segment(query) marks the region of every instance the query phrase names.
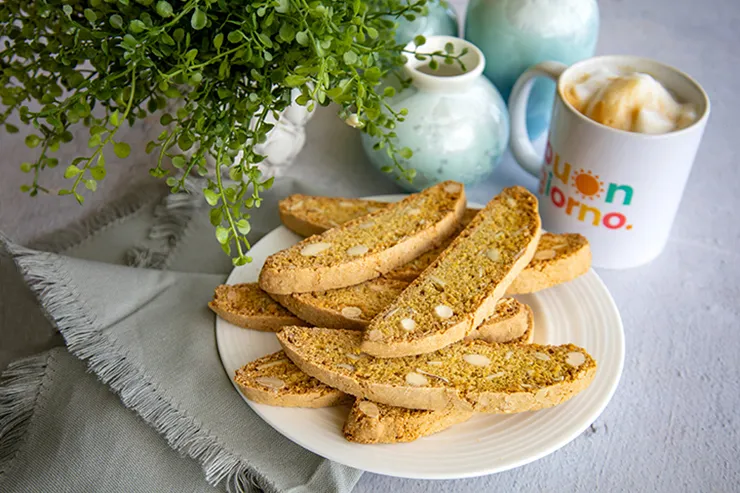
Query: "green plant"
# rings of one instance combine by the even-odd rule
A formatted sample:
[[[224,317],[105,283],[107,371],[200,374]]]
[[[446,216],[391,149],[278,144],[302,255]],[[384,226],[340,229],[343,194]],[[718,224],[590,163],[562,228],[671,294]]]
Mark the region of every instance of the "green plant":
[[[270,113],[275,117],[292,102],[291,90],[298,89],[297,103],[309,107],[337,103],[342,119],[379,139],[378,145],[392,157],[398,174],[410,180],[415,173],[402,167],[397,156],[410,157],[411,150],[396,148],[394,128],[407,112],[394,112],[384,101],[395,93],[392,87],[381,88],[380,81],[404,63],[403,49],[393,42],[394,18],[412,18],[424,11],[426,0],[319,1],[303,0],[65,0],[5,0],[0,6],[0,37],[5,38],[0,53],[0,97],[5,108],[0,115],[0,123],[10,134],[20,130],[6,121],[14,113],[36,130],[24,138],[28,147],[39,148],[38,160],[20,166],[33,177],[21,189],[32,196],[49,191],[41,185],[40,172],[60,165],[53,152],[74,138],[70,128],[79,122],[89,128],[88,153],[63,166],[69,186],[57,192],[83,202],[82,187],[94,191],[106,174],[106,153],[110,148],[119,159],[129,156],[131,146],[116,137],[120,127],[167,108],[169,99],[181,103],[177,112],[161,114],[162,134],[145,146],[148,153],[156,153],[158,163],[149,173],[165,178],[173,193],[181,190],[190,174],[207,175],[205,155],[215,157],[216,169],[203,191],[218,240],[237,266],[248,261],[249,210],[260,205],[262,192],[271,186],[272,179],[263,179],[256,165],[265,159],[255,151],[255,145],[264,141],[273,126],[265,120]],[[449,51],[427,54],[431,65],[460,59]]]

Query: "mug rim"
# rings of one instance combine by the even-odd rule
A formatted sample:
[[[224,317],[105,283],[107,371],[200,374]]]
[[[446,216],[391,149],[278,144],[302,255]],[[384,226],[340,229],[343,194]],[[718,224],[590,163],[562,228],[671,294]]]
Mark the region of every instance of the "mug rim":
[[[567,67],[558,78],[557,85],[558,98],[569,111],[577,117],[598,127],[615,133],[653,140],[670,138],[688,133],[707,121],[710,110],[710,100],[704,88],[693,78],[686,73],[675,67],[651,58],[627,55],[600,55],[581,60]],[[665,69],[684,79],[696,89],[700,95],[704,106],[701,116],[688,126],[681,129],[660,134],[652,134],[635,132],[613,128],[591,119],[580,112],[564,97],[564,82],[569,72],[574,71],[583,66],[596,61],[606,62],[619,60],[645,63]]]

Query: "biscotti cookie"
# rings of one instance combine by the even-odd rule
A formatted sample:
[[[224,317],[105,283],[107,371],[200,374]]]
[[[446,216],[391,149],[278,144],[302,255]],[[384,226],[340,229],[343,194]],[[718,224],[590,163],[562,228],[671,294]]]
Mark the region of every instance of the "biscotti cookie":
[[[429,354],[392,358],[376,358],[361,352],[361,334],[355,331],[319,328],[286,327],[276,335],[286,354],[300,369],[329,386],[358,397],[389,405],[414,409],[440,410],[450,407],[485,413],[511,413],[536,410],[557,405],[569,399],[588,386],[595,375],[596,363],[585,350],[574,345],[548,346],[533,344],[492,344],[481,341],[461,341]]]
[[[331,290],[306,293],[296,293],[288,295],[272,295],[273,298],[292,313],[313,325],[330,328],[338,328],[354,330],[363,330],[375,315],[391,304],[408,285],[407,282],[386,279],[381,277],[352,286]]]
[[[537,199],[523,187],[512,187],[506,189],[479,212],[468,226],[419,278],[412,282],[391,305],[373,319],[364,333],[362,351],[378,357],[397,357],[430,352],[462,339],[494,312],[497,302],[505,293],[509,285],[534,255],[540,234],[540,220],[537,208]]]
[[[259,286],[269,293],[278,294],[318,291],[354,285],[379,276],[415,258],[438,245],[453,233],[458,225],[465,209],[465,196],[462,184],[449,181],[434,186],[378,211],[348,222],[341,226],[308,238],[289,248],[268,257],[260,273]]]
[[[540,239],[537,250],[529,264],[516,278],[508,288],[507,294],[524,294],[536,292],[576,278],[588,272],[591,266],[591,253],[589,244],[585,237],[579,234],[559,234],[543,233]]]
[[[519,274],[508,288],[506,294],[529,294],[561,284],[572,280],[587,272],[591,266],[591,251],[587,240],[583,235],[573,233],[565,234],[542,233],[537,248],[531,261]],[[411,282],[421,274],[455,238],[450,238],[443,248],[437,248],[398,268],[383,276],[390,279],[404,280]]]
[[[384,443],[407,442],[442,431],[453,425],[467,420],[473,413],[466,410],[451,408],[436,411],[411,409],[380,404],[357,398],[344,425],[344,435],[347,440],[359,443]],[[533,340],[533,318],[531,309],[526,305],[512,303],[503,314],[513,319],[519,317],[528,319],[527,331],[517,338],[501,340],[497,336],[507,331],[498,329],[495,336],[486,338],[486,331],[475,330],[466,340],[472,340],[477,337],[484,341],[514,344],[530,344]],[[493,323],[498,315],[494,315],[480,327],[482,328],[488,323]],[[509,301],[517,301],[511,298],[505,298],[499,302],[499,306]],[[499,320],[499,324],[506,322]]]
[[[536,253],[532,260],[509,287],[506,294],[524,294],[538,291],[572,280],[588,271],[591,264],[591,252],[586,238],[578,234],[561,234],[543,233]],[[339,199],[324,197],[293,195],[280,202],[281,217],[285,225],[294,231],[305,236],[324,231],[367,213],[366,211],[388,206],[388,203],[355,199]],[[454,239],[455,235],[438,247],[425,253],[408,263],[385,274],[386,278],[411,282],[441,254]],[[479,209],[467,209],[461,221],[460,232],[471,221]],[[310,226],[298,227],[293,224],[307,224]]]
[[[388,207],[388,203],[368,200],[314,196],[295,194],[280,201],[278,207],[281,221],[287,228],[300,235],[306,237],[322,233],[327,230],[341,225],[352,220]]]
[[[282,350],[251,362],[236,371],[234,380],[246,397],[255,402],[269,405],[287,407],[305,407],[314,408],[327,407],[350,401],[349,397],[341,391],[334,389],[307,375],[288,359]]]
[[[480,340],[491,343],[522,343],[531,342],[532,332],[534,325],[534,316],[530,307],[513,298],[503,298],[497,302],[494,313],[465,337],[466,340]]]
[[[247,397],[258,402],[278,406],[301,407],[327,407],[344,401],[342,392],[325,385],[317,380],[308,376],[287,358],[283,350],[247,364],[236,372],[235,381],[244,392]],[[533,324],[531,320],[524,333],[520,336],[504,342],[515,344],[531,342],[533,334]],[[346,356],[353,360],[359,359],[363,356],[352,353]],[[483,337],[488,333],[484,330],[476,332]],[[532,313],[526,305],[521,305],[525,310]],[[514,310],[515,315],[521,310]]]
[[[425,253],[405,264],[391,271],[384,275],[386,278],[405,281],[409,283],[416,279],[425,269],[431,265],[442,252],[448,248],[455,239],[470,223],[481,209],[466,209],[462,217],[459,225],[454,234],[449,237],[439,246]]]
[[[207,304],[210,309],[223,319],[237,326],[263,331],[277,331],[285,325],[303,324],[303,321],[277,303],[255,283],[244,283],[233,285],[219,285],[215,290],[213,300]]]
[[[440,410],[427,410],[409,409],[385,405],[362,399],[356,399],[348,416],[343,429],[343,434],[348,441],[365,444],[409,442],[436,433],[456,424],[466,421],[475,413],[457,408],[448,408]]]
[[[407,282],[378,278],[358,285],[327,291],[286,295],[272,295],[274,299],[299,318],[320,327],[355,330],[363,330],[375,316],[395,301],[404,289],[408,286]],[[472,332],[470,337],[491,342],[507,342],[522,336],[534,324],[531,309],[513,298],[504,298],[497,303],[494,313]]]

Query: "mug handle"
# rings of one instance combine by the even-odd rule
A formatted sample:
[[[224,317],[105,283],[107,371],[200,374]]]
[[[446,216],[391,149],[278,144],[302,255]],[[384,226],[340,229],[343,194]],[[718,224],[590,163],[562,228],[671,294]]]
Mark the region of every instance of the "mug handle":
[[[515,159],[521,167],[534,176],[539,177],[542,162],[542,158],[536,151],[529,138],[526,126],[526,117],[527,103],[534,81],[535,77],[549,77],[557,83],[560,76],[568,66],[562,63],[551,61],[546,61],[533,66],[523,73],[516,82],[509,97],[509,109],[511,124],[511,150]]]

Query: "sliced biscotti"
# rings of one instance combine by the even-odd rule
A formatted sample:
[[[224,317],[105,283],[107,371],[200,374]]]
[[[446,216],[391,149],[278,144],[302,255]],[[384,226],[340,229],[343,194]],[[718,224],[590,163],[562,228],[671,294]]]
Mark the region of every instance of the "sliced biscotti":
[[[513,298],[503,298],[497,302],[494,313],[466,336],[465,340],[480,340],[491,343],[524,343],[531,342],[534,324],[534,316],[530,307]]]
[[[219,285],[215,290],[213,300],[208,303],[209,308],[224,320],[241,327],[264,331],[277,331],[284,326],[289,325],[303,324],[303,321],[277,303],[255,283],[245,283],[232,285]]]
[[[385,405],[362,399],[356,399],[348,416],[343,429],[343,434],[348,441],[365,444],[409,442],[438,432],[469,419],[474,413],[470,411],[453,408],[448,408],[440,410],[428,410],[408,409]]]
[[[531,261],[519,274],[507,289],[507,294],[528,294],[552,287],[572,280],[587,272],[591,266],[591,251],[587,240],[583,235],[571,233],[564,234],[542,233],[536,251]],[[384,277],[392,279],[405,280],[410,282],[417,278],[436,258],[444,249],[439,247],[388,273]],[[448,240],[448,245],[454,239]]]
[[[284,199],[279,202],[279,214],[282,222],[287,228],[300,235],[306,237],[322,233],[327,230],[338,226],[357,218],[380,210],[388,206],[389,203],[359,199],[314,196],[295,194]]]
[[[417,278],[421,273],[424,270],[435,261],[443,251],[447,249],[454,240],[470,223],[481,209],[466,209],[462,217],[459,225],[455,233],[448,238],[439,246],[423,254],[409,262],[391,271],[384,275],[386,278],[410,282]]]
[[[356,330],[363,330],[375,316],[395,301],[404,289],[408,286],[408,282],[377,278],[358,285],[327,291],[286,295],[272,295],[274,299],[295,315],[313,325],[321,327]],[[513,298],[503,298],[497,303],[494,313],[470,334],[471,338],[485,340],[489,342],[509,342],[522,336],[533,324],[533,316],[530,308]]]
[[[535,255],[530,263],[509,287],[508,294],[525,294],[548,288],[571,280],[587,272],[591,264],[591,252],[586,238],[578,234],[561,234],[543,233]],[[304,236],[319,233],[342,224],[347,221],[389,205],[388,203],[356,199],[344,199],[299,195],[293,195],[280,202],[280,213],[284,224],[290,229]],[[455,235],[438,247],[425,253],[408,263],[385,274],[387,278],[411,282],[422,273],[454,239]],[[467,209],[461,221],[460,232],[468,224],[480,209]]]
[[[465,209],[465,196],[462,184],[449,181],[436,185],[376,212],[348,222],[341,226],[308,238],[289,248],[268,257],[260,273],[259,284],[265,291],[276,294],[318,291],[354,285],[379,276],[413,259],[438,245],[453,233],[458,225]]]
[[[269,405],[287,407],[305,407],[314,408],[327,407],[350,401],[349,397],[341,391],[334,389],[307,375],[288,359],[282,350],[251,362],[236,371],[234,380],[246,397],[255,402]]]
[[[507,290],[507,294],[527,294],[551,287],[576,278],[586,273],[591,268],[591,253],[589,244],[585,237],[579,234],[558,234],[544,233],[540,239],[537,250],[529,264],[512,283]]]
[[[247,364],[236,372],[235,381],[247,397],[257,402],[276,406],[299,407],[327,407],[342,402],[348,401],[349,397],[342,392],[332,388],[307,375],[291,361],[287,357],[283,351],[279,351]],[[523,334],[518,337],[503,341],[511,344],[528,343],[532,341],[533,325],[531,321]],[[346,355],[350,360],[354,361],[363,357],[353,352]],[[476,331],[477,336],[484,337],[494,331]],[[514,316],[521,310],[515,309],[508,312]],[[527,305],[521,305],[523,309],[531,313]]]
[[[352,286],[331,290],[306,293],[297,293],[286,295],[271,295],[274,299],[291,312],[313,325],[330,328],[340,328],[354,330],[361,330],[365,328],[373,317],[393,302],[408,285],[408,282],[386,279],[381,277]]]
[[[481,341],[462,341],[428,354],[395,358],[376,358],[361,352],[361,334],[355,331],[300,327],[285,327],[277,336],[286,354],[300,369],[329,386],[358,397],[389,405],[414,409],[440,410],[450,407],[487,413],[512,413],[546,408],[564,402],[588,386],[595,375],[596,363],[585,350],[574,345],[550,346],[531,344],[492,344]]]
[[[479,212],[468,226],[419,278],[411,283],[391,305],[373,319],[364,333],[362,350],[377,357],[397,357],[430,352],[462,339],[494,312],[497,303],[513,280],[529,262],[534,254],[540,235],[540,220],[537,208],[537,199],[523,187],[512,187],[506,189]]]

